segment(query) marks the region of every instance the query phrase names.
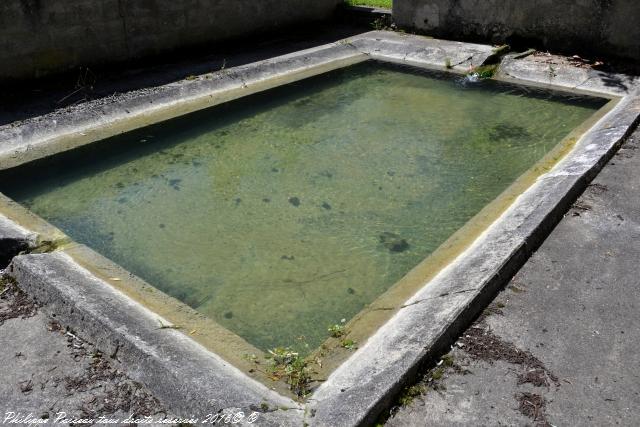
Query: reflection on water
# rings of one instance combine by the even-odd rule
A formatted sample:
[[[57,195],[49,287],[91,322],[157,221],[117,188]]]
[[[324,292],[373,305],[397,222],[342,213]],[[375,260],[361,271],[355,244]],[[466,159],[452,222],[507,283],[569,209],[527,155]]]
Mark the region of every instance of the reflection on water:
[[[605,102],[591,98],[569,98],[492,82],[463,83],[456,78],[370,62],[343,69],[125,135],[6,174],[0,179],[2,190],[60,228],[76,240],[85,243],[161,289],[212,318],[260,348],[294,344],[301,335],[313,348],[327,336],[327,326],[352,317],[409,271]]]

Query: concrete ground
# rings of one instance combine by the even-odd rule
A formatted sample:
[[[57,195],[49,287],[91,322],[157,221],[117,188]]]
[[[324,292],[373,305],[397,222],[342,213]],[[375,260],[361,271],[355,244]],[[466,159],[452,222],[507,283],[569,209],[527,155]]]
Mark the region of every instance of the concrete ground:
[[[395,410],[387,424],[393,427],[427,425],[532,425],[541,426],[618,425],[637,426],[640,415],[640,198],[640,130],[637,130],[588,188],[549,237],[479,319],[464,333],[439,367],[427,373],[420,383],[405,393],[405,406]]]
[[[14,284],[5,280],[0,284],[0,344],[3,350],[0,354],[1,379],[0,384],[0,424],[27,425],[34,420],[49,420],[49,425],[57,420],[64,425],[60,420],[82,419],[103,417],[124,420],[131,415],[139,418],[149,416],[163,418],[166,414],[161,405],[142,385],[130,380],[121,372],[117,359],[101,353],[91,344],[83,340],[43,313],[35,303]]]

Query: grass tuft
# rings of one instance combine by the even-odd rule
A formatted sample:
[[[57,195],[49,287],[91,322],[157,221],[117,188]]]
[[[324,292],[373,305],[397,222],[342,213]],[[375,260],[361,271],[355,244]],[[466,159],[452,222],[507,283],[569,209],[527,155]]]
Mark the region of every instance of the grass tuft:
[[[284,348],[281,347],[270,350],[268,358],[271,359],[271,365],[269,371],[270,376],[272,380],[278,380],[284,378],[292,391],[300,398],[305,398],[309,392],[309,385],[311,381],[309,368],[307,363],[298,353],[293,351],[289,348]]]
[[[391,9],[392,7],[392,0],[345,0],[345,4],[352,6],[366,6],[382,8]]]

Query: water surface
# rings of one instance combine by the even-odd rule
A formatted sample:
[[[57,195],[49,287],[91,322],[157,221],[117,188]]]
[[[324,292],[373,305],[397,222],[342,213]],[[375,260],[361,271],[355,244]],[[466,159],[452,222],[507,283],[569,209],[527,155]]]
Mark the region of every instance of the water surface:
[[[212,318],[261,349],[306,343],[315,348],[327,335],[327,326],[351,318],[420,262],[602,105],[604,100],[554,94],[490,81],[469,85],[456,76],[432,74],[398,66],[367,62],[126,134],[3,174],[0,178],[1,190],[69,234],[171,295]]]

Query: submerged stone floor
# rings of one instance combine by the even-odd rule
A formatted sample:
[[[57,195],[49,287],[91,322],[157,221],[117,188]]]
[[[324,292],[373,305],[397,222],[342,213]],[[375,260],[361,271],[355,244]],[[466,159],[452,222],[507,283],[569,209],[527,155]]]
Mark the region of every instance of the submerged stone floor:
[[[451,352],[439,367],[426,374],[424,379],[406,395],[405,404],[388,421],[389,426],[448,425],[636,425],[640,416],[640,294],[640,177],[640,129],[634,134],[599,174],[549,237],[479,319],[459,339]]]
[[[591,185],[541,247],[474,325],[466,331],[440,366],[426,374],[404,397],[403,403],[386,422],[393,426],[453,425],[635,425],[640,417],[640,315],[640,278],[637,262],[640,257],[640,176],[636,173],[640,166],[640,130],[636,132]],[[114,355],[105,355],[45,314],[11,286],[0,289],[0,415],[4,420],[6,410],[51,418],[60,410],[71,416],[105,416],[122,419],[128,415],[165,415],[162,405],[141,386],[127,378]],[[235,54],[212,55],[206,58],[109,76],[81,88],[57,86],[47,89],[36,88],[26,99],[18,93],[0,112],[0,125],[31,117],[59,107],[62,115],[65,107],[88,99],[110,97],[112,93],[148,87],[189,76],[324,43],[359,31],[352,28],[340,28],[315,39],[296,42],[278,40]]]

